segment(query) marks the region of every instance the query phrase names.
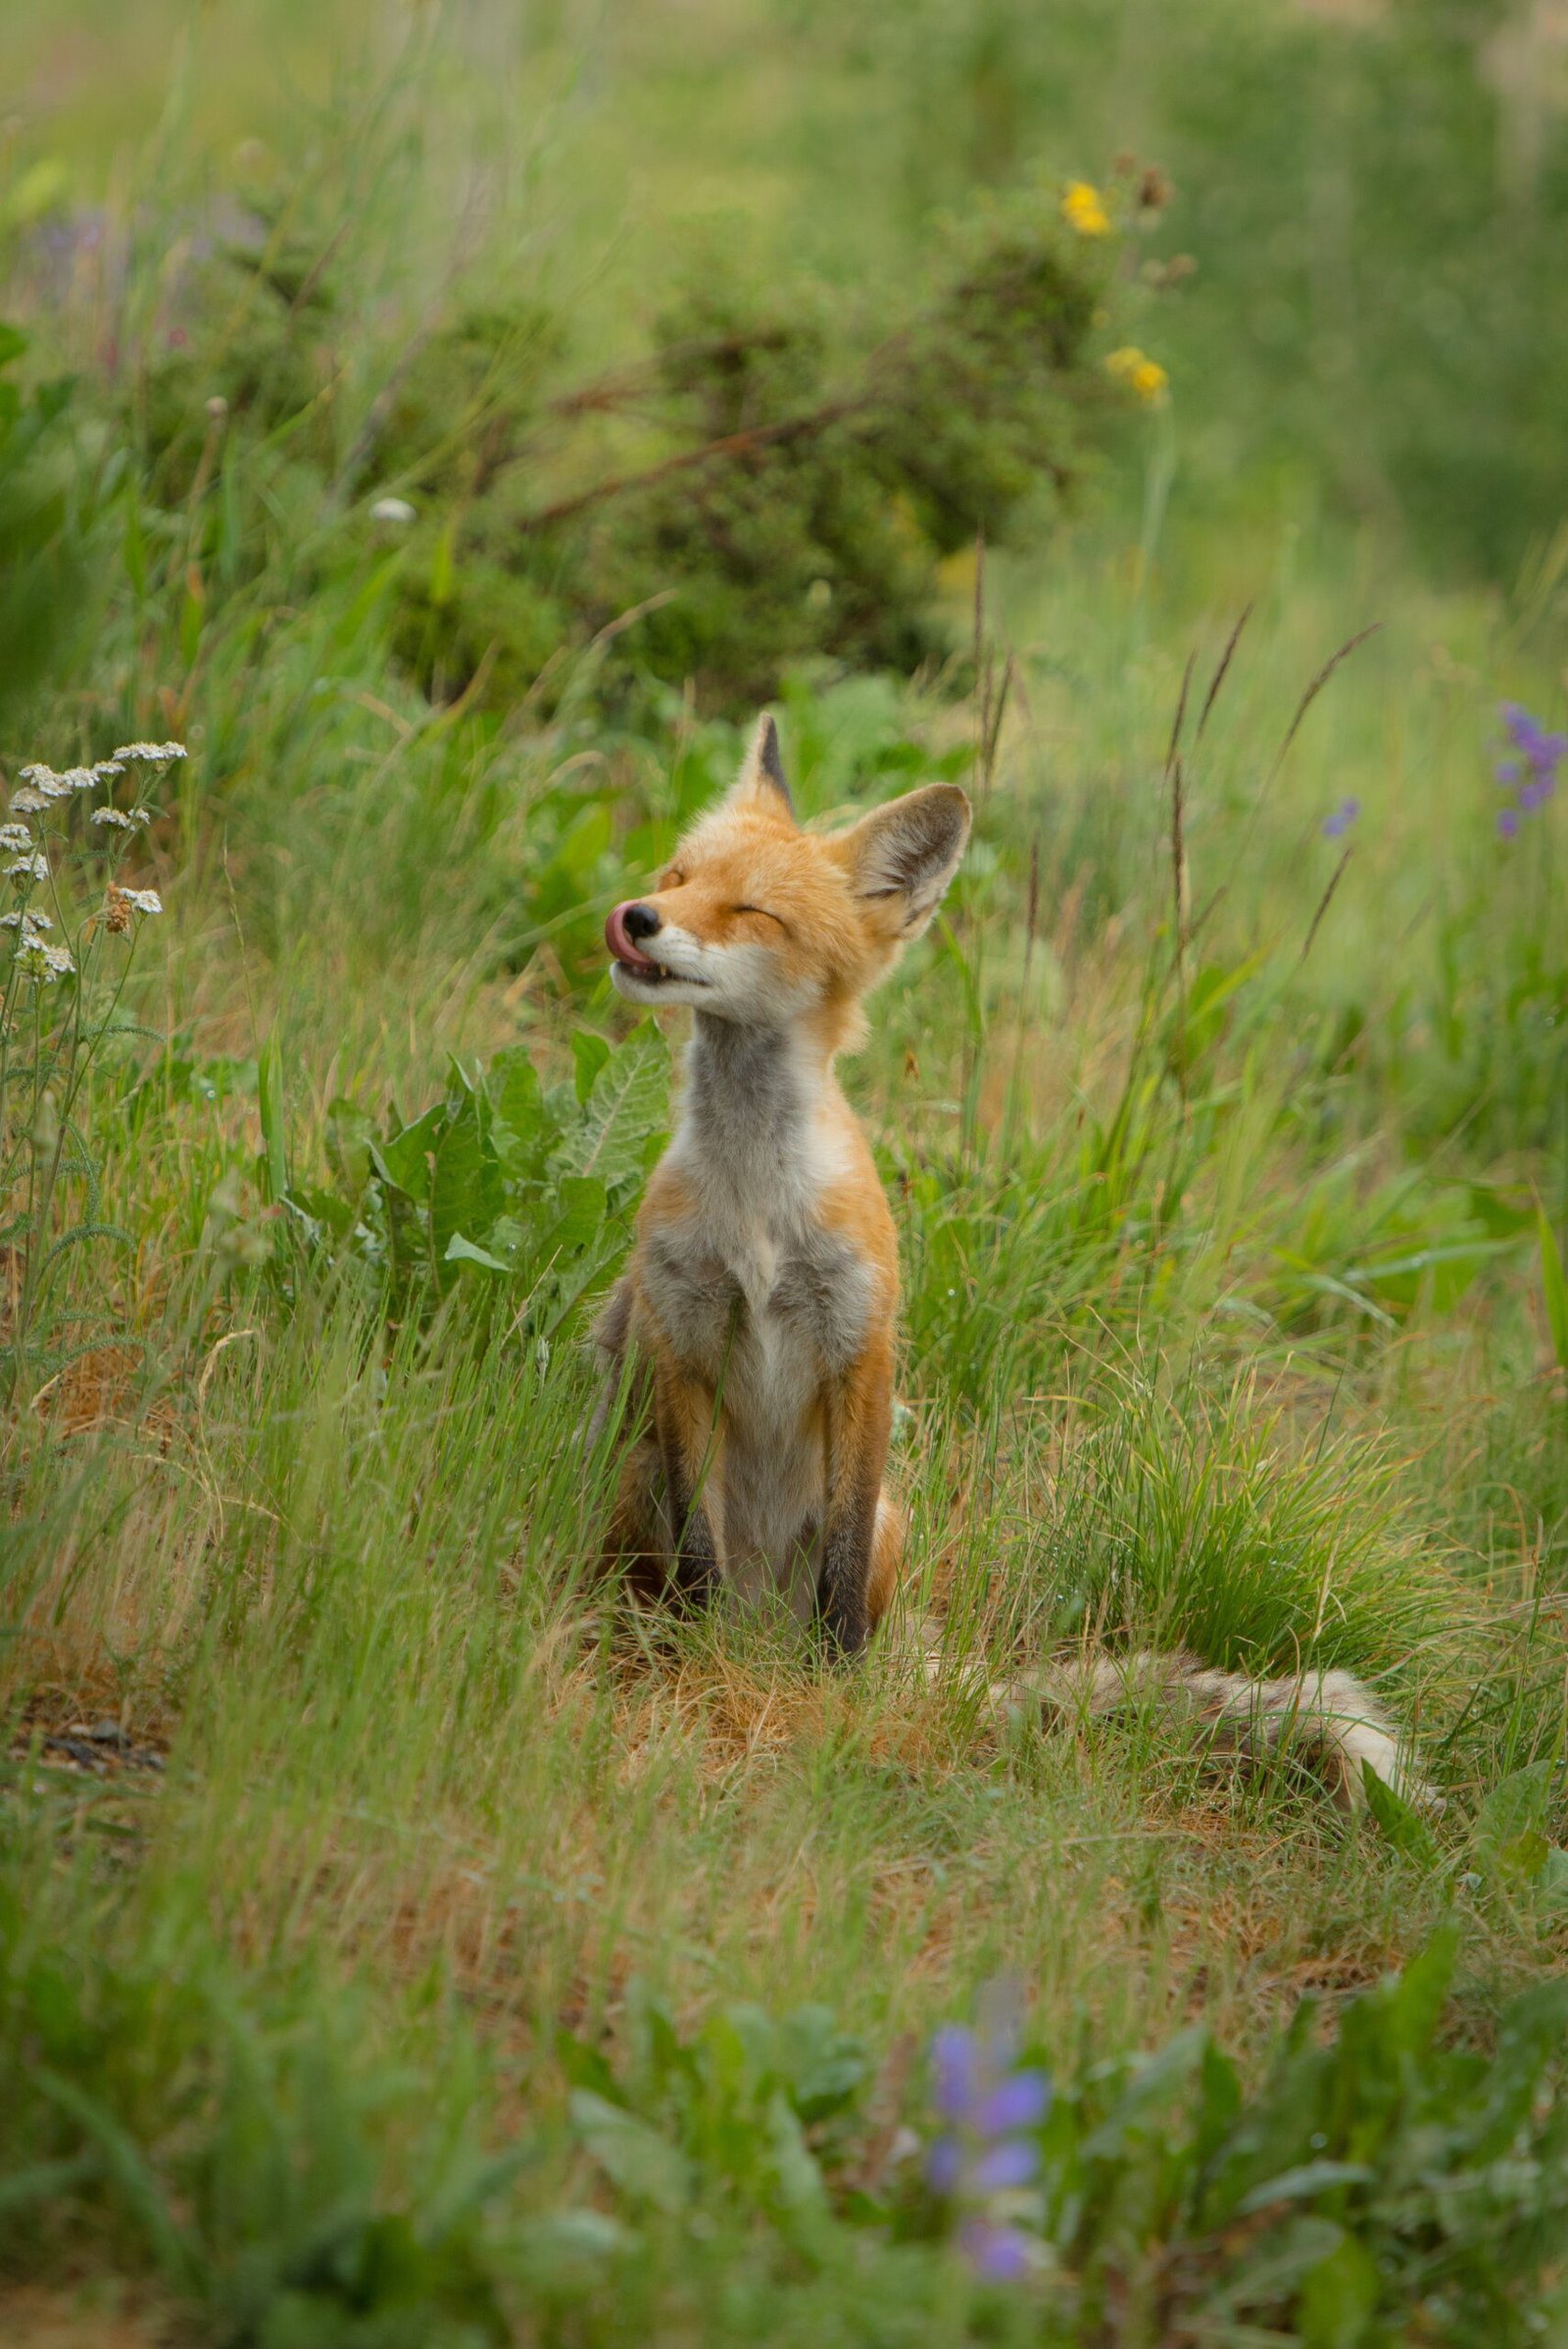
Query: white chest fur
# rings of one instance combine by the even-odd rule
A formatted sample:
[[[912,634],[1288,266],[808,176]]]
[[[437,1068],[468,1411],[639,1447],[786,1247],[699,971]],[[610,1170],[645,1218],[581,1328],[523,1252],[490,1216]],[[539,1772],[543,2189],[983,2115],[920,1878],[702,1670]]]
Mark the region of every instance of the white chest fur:
[[[718,1433],[712,1493],[726,1573],[750,1599],[772,1585],[804,1618],[815,1592],[815,1549],[826,1498],[829,1392],[859,1352],[876,1300],[876,1270],[822,1220],[825,1196],[845,1171],[843,1144],[788,1034],[761,1034],[702,1019],[690,1056],[684,1112],[668,1160],[692,1205],[686,1217],[658,1224],[646,1239],[640,1264],[644,1297],[671,1351],[712,1392]]]

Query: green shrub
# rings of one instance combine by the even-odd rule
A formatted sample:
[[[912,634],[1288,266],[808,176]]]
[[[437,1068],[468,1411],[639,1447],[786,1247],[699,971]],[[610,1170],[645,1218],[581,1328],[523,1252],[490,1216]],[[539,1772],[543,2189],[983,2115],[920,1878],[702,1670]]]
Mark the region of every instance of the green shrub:
[[[1444,1931],[1404,1971],[1350,2000],[1331,2031],[1306,2000],[1254,2086],[1203,2029],[1185,2030],[1152,2054],[1075,2059],[990,2027],[937,2034],[933,2107],[906,2056],[891,2073],[817,2005],[779,2015],[732,2003],[686,2031],[640,1981],[631,1983],[618,2052],[561,2032],[521,2128],[500,2122],[494,2070],[459,2032],[437,2076],[421,2052],[388,2068],[359,1999],[339,1991],[303,2020],[294,1986],[236,1976],[195,1912],[182,1913],[136,1967],[49,1939],[7,1889],[0,1905],[0,2059],[16,2088],[0,2112],[0,2255],[13,2272],[49,2271],[89,2238],[131,2271],[151,2269],[227,2343],[382,2349],[525,2338],[798,2341],[825,2324],[858,2340],[1302,2341],[1320,2349],[1407,2338],[1508,2349],[1553,2335],[1564,2315],[1559,2250],[1568,2217],[1568,2111],[1560,2097],[1568,1982],[1546,1981],[1506,2005],[1489,2051],[1450,2042],[1454,1936]],[[1007,2145],[1006,2176],[972,2165],[966,2192],[936,2155],[956,2129]],[[1003,2096],[954,2105],[955,2065]],[[1004,2276],[983,2255],[1000,2231],[1021,2254]]]
[[[155,536],[184,548],[168,571],[171,593],[199,575],[202,612],[282,561],[272,585],[294,601],[336,573],[391,563],[390,643],[403,667],[431,698],[509,710],[529,695],[550,711],[591,649],[599,700],[613,705],[649,679],[696,685],[707,708],[738,710],[772,693],[789,670],[814,659],[906,673],[955,650],[940,610],[940,563],[982,533],[994,541],[1045,523],[1088,467],[1102,419],[1136,394],[1099,364],[1122,302],[1113,208],[1090,235],[1064,219],[1058,190],[1045,186],[989,208],[953,234],[929,290],[914,283],[891,321],[836,313],[819,286],[779,293],[714,275],[658,316],[652,353],[599,378],[571,378],[560,318],[531,297],[475,307],[379,356],[382,381],[369,400],[369,337],[354,317],[333,237],[316,258],[258,217],[252,243],[230,241],[178,279],[138,381],[135,416]]]
[[[521,1046],[498,1052],[484,1071],[471,1074],[454,1060],[446,1098],[411,1122],[379,1134],[367,1114],[340,1101],[329,1110],[328,1145],[336,1188],[291,1190],[287,1183],[276,1084],[263,1061],[264,1188],[295,1212],[311,1248],[329,1248],[391,1313],[425,1310],[466,1276],[479,1284],[471,1302],[483,1327],[485,1288],[497,1281],[531,1336],[547,1344],[585,1296],[618,1263],[629,1239],[629,1217],[665,1137],[668,1064],[665,1046],[650,1023],[615,1049],[589,1031],[575,1033],[575,1082],[544,1088]]]

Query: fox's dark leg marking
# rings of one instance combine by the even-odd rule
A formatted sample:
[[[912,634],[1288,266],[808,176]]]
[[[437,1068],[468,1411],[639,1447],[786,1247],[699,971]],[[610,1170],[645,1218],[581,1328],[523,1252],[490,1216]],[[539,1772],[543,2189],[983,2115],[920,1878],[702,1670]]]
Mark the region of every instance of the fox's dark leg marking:
[[[718,1556],[706,1503],[697,1493],[694,1483],[689,1477],[679,1442],[664,1444],[666,1501],[675,1544],[670,1577],[673,1593],[689,1604],[697,1606],[709,1604],[719,1584]]]
[[[863,1650],[869,1636],[868,1590],[873,1534],[880,1480],[861,1475],[851,1493],[835,1497],[824,1530],[821,1567],[817,1590],[817,1612],[825,1640],[832,1651],[850,1659]]]
[[[863,1650],[870,1631],[868,1599],[876,1517],[891,1425],[891,1346],[883,1340],[850,1376],[836,1385],[828,1414],[828,1493],[817,1592],[817,1615],[825,1641],[831,1651],[850,1659]]]
[[[660,1382],[656,1397],[656,1417],[663,1469],[671,1549],[669,1577],[673,1592],[690,1604],[705,1604],[713,1596],[722,1576],[712,1509],[707,1489],[715,1464],[712,1398],[676,1375],[668,1374]]]

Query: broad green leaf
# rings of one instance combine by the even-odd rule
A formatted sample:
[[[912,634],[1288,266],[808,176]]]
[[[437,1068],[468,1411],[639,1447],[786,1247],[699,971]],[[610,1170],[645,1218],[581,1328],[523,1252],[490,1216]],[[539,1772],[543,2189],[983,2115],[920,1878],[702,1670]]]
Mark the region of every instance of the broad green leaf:
[[[1557,1846],[1549,1846],[1537,1878],[1537,1890],[1552,1909],[1568,1908],[1568,1852]]]
[[[469,1242],[460,1233],[455,1232],[449,1240],[441,1260],[450,1263],[466,1263],[499,1274],[510,1275],[514,1268],[504,1259]]]
[[[1419,1813],[1368,1764],[1362,1762],[1362,1780],[1369,1812],[1389,1843],[1427,1869],[1438,1866],[1441,1856],[1435,1837]]]
[[[1367,2328],[1377,2309],[1382,2285],[1376,2261],[1361,2241],[1348,2236],[1317,2263],[1302,2277],[1298,2313],[1298,2329],[1304,2349],[1357,2349],[1367,2339]]]
[[[1473,1182],[1467,1188],[1468,1214],[1494,1238],[1516,1240],[1535,1226],[1539,1210],[1525,1196],[1524,1199],[1489,1183]]]
[[[537,1334],[548,1337],[561,1327],[577,1301],[618,1251],[619,1234],[608,1221],[605,1185],[591,1178],[563,1176],[558,1188],[560,1213],[538,1238],[536,1261],[552,1277],[532,1318]]]
[[[559,1213],[548,1229],[544,1243],[546,1250],[563,1258],[576,1255],[604,1234],[607,1211],[605,1183],[592,1177],[563,1176],[558,1186]]]
[[[522,1179],[542,1173],[545,1157],[558,1130],[549,1116],[536,1070],[524,1048],[511,1046],[495,1055],[485,1075],[484,1088],[491,1114],[490,1137],[499,1161],[508,1174]]]
[[[601,2050],[588,2044],[563,2025],[558,2026],[555,2036],[555,2050],[558,2062],[572,2086],[590,2090],[608,2102],[618,2104],[621,2100],[610,2064]]]
[[[799,2118],[783,2090],[776,2089],[768,2101],[765,2117],[765,2130],[769,2159],[782,2203],[796,2213],[826,2213],[827,2194],[818,2165],[807,2144]]]
[[[1310,2273],[1338,2250],[1346,2238],[1342,2228],[1326,2219],[1302,2215],[1268,2232],[1217,2287],[1197,2313],[1200,2321],[1196,2337],[1224,2339],[1217,2327],[1228,2318],[1247,2310],[1259,2311],[1279,2306],[1293,2298]]]
[[[1185,2085],[1195,2070],[1200,2069],[1209,2034],[1198,2026],[1178,2032],[1163,2048],[1138,2063],[1118,2103],[1083,2144],[1084,2156],[1096,2159],[1119,2158],[1126,2150],[1130,2139],[1136,2138],[1160,2104]]]
[[[477,1109],[471,1098],[463,1101],[436,1145],[430,1189],[431,1238],[436,1258],[445,1259],[451,1239],[463,1230],[488,1233],[504,1202],[499,1168],[482,1133]]]
[[[1483,1861],[1495,1863],[1500,1854],[1529,1835],[1541,1836],[1550,1793],[1554,1765],[1548,1758],[1532,1764],[1503,1778],[1490,1791],[1478,1809],[1472,1830],[1472,1848]],[[1544,1864],[1544,1850],[1538,1864]]]
[[[422,1200],[428,1198],[430,1181],[430,1159],[444,1132],[447,1114],[445,1103],[437,1103],[392,1138],[372,1148],[372,1158],[383,1179],[411,1198]]]
[[[1278,2204],[1310,2199],[1334,2187],[1370,2182],[1375,2173],[1364,2165],[1326,2160],[1318,2160],[1298,2166],[1255,2186],[1236,2204],[1235,2216],[1244,2217]]]
[[[570,2118],[580,2140],[613,2184],[635,2200],[644,2201],[668,2214],[677,2213],[688,2201],[691,2183],[689,2164],[682,2153],[644,2122],[590,2090],[578,2088],[569,2097]]]
[[[784,2016],[777,2030],[778,2056],[796,2112],[808,2124],[849,2106],[870,2076],[871,2064],[863,2044],[840,2030],[832,2008],[808,2003]]]
[[[606,2260],[637,2249],[638,2238],[635,2232],[606,2214],[588,2208],[550,2213],[523,2224],[517,2236],[525,2264],[522,2271],[530,2279],[558,2286],[603,2264]]]
[[[605,1185],[641,1170],[647,1138],[663,1127],[667,1116],[668,1062],[665,1048],[656,1029],[649,1024],[638,1030],[600,1069],[575,1127],[566,1133],[555,1156],[559,1173],[592,1176]]]
[[[1545,1867],[1552,1848],[1544,1835],[1532,1828],[1502,1844],[1492,1855],[1492,1865],[1498,1876],[1526,1883],[1538,1878]]]
[[[1436,1931],[1424,1948],[1406,1964],[1401,1975],[1382,1991],[1391,2039],[1410,2055],[1425,2055],[1429,2050],[1450,1987],[1458,1950],[1458,1933],[1452,1925],[1442,1926]]]
[[[307,1216],[315,1219],[336,1238],[345,1236],[354,1223],[354,1208],[350,1201],[338,1194],[311,1186],[296,1186],[288,1196],[289,1204]]]
[[[1232,2130],[1241,2108],[1242,2094],[1240,2075],[1234,2062],[1210,2039],[1203,2049],[1199,2076],[1200,2102],[1194,2137],[1194,2151],[1197,2162],[1205,2167]]]
[[[574,1088],[579,1104],[587,1105],[595,1081],[612,1056],[612,1048],[608,1040],[590,1031],[576,1030],[571,1039],[574,1063]]]

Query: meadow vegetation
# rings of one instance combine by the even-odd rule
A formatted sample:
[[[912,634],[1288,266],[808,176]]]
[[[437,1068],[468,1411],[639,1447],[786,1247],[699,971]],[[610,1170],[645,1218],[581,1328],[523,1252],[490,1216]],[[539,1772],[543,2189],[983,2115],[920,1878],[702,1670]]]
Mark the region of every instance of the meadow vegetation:
[[[0,227],[0,722],[9,922],[0,943],[0,2322],[26,2337],[348,2345],[694,2341],[1539,2342],[1568,2330],[1568,926],[1562,910],[1566,498],[1553,406],[1568,152],[1538,10],[1288,5],[709,8],[423,15],[257,10],[300,80],[281,105],[252,31],[72,2],[91,71],[8,131]],[[632,1024],[605,979],[602,918],[731,775],[764,698],[810,817],[943,775],[972,790],[977,832],[942,924],[883,990],[851,1078],[896,1209],[906,1281],[896,1472],[912,1511],[910,1623],[938,1614],[953,1671],[929,1685],[898,1641],[846,1674],[760,1622],[635,1631],[593,1571],[613,1474],[582,1341],[668,1123],[673,1035]],[[1242,1669],[1352,1668],[1407,1726],[1446,1807],[1336,1809],[1304,1771],[1235,1772],[1165,1717],[996,1723],[961,1666],[1155,1640]],[[49,91],[44,30],[12,32],[20,88]]]

